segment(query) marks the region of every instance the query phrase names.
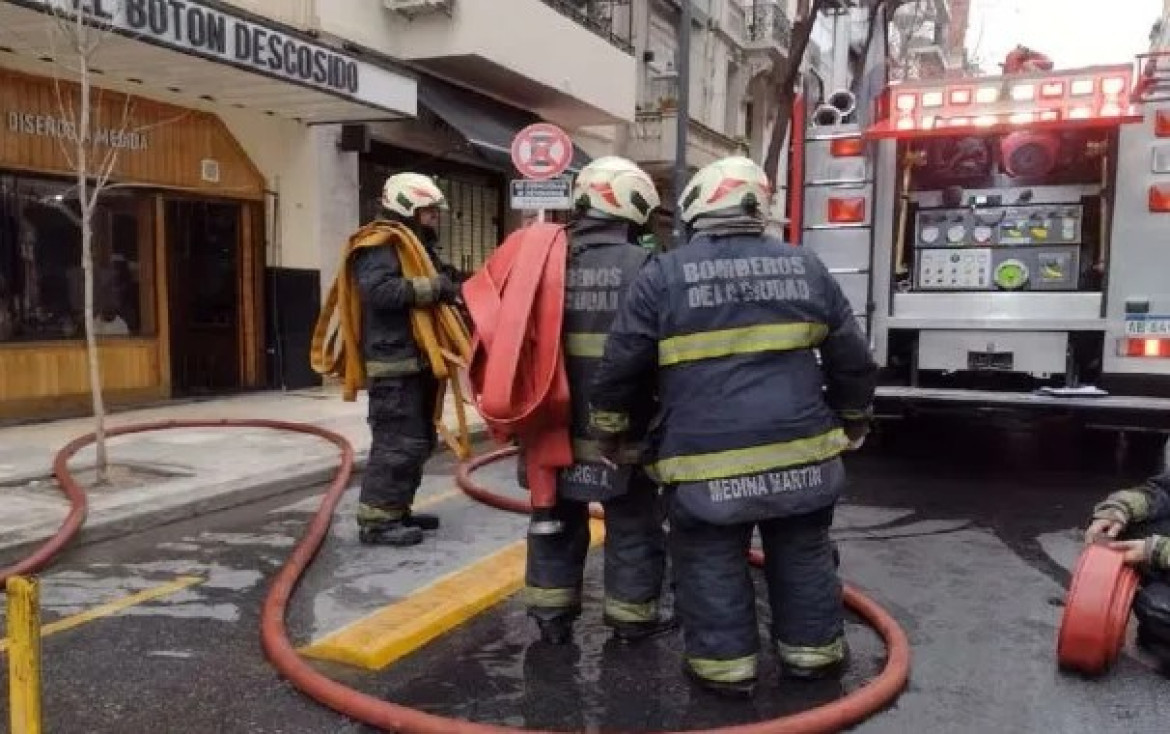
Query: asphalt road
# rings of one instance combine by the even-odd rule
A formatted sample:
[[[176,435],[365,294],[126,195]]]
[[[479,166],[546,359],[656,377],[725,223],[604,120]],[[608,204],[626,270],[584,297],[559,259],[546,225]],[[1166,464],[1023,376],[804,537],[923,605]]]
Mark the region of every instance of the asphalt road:
[[[1112,464],[1112,443],[1069,437],[1056,425],[1027,433],[1009,425],[979,426],[939,422],[899,427],[850,461],[852,485],[836,521],[845,577],[875,595],[907,628],[913,647],[913,681],[895,708],[859,727],[860,732],[1027,732],[1163,734],[1170,719],[1170,683],[1131,650],[1110,677],[1094,682],[1059,674],[1053,663],[1055,632],[1069,570],[1079,550],[1077,532],[1089,508],[1105,491],[1148,476],[1161,456],[1139,450],[1121,470]],[[46,587],[46,621],[73,615],[106,600],[196,577],[201,582],[45,639],[46,731],[133,734],[140,732],[323,733],[367,731],[301,697],[275,675],[260,652],[257,628],[266,580],[284,559],[308,515],[313,491],[78,550],[56,569]],[[840,696],[841,684],[781,684],[767,659],[763,688],[753,704],[730,704],[691,689],[680,676],[677,636],[634,648],[615,646],[600,627],[595,602],[572,647],[550,649],[539,643],[519,604],[510,600],[377,676],[338,666],[324,667],[335,678],[377,695],[437,713],[526,727],[616,730],[691,728],[760,720]],[[335,608],[366,604],[372,591],[359,583],[370,555],[333,552],[301,588],[291,620],[294,637],[306,641],[323,619],[345,616]],[[842,686],[854,688],[881,665],[881,646],[871,632],[852,623],[848,632],[857,660]],[[431,469],[432,485],[449,485],[450,463],[440,459]],[[595,558],[587,587],[594,602],[600,591]],[[339,594],[337,578],[348,574],[351,585]],[[493,533],[516,532],[516,524],[499,526]],[[454,510],[445,514],[457,527],[461,516]]]
[[[1025,732],[1165,734],[1170,718],[1170,686],[1132,646],[1109,677],[1096,682],[1058,673],[1054,663],[1056,631],[1069,572],[1080,550],[1080,531],[1089,508],[1108,490],[1142,480],[1165,459],[1147,442],[1137,446],[1124,467],[1113,464],[1113,441],[1067,435],[1058,424],[1033,432],[1008,422],[973,427],[944,421],[895,428],[890,436],[850,462],[854,481],[834,524],[843,556],[842,573],[889,609],[908,632],[912,646],[912,682],[893,709],[856,728],[871,734]],[[861,685],[882,663],[881,646],[870,631],[852,623],[847,631],[856,662],[841,685],[781,683],[768,657],[759,694],[752,703],[730,703],[690,688],[679,671],[680,643],[676,636],[634,650],[613,645],[597,623],[597,559],[593,559],[593,612],[569,649],[551,649],[534,641],[534,632],[514,600],[394,667],[381,687],[381,696],[441,714],[526,727],[609,731],[687,729],[748,723],[823,703]]]

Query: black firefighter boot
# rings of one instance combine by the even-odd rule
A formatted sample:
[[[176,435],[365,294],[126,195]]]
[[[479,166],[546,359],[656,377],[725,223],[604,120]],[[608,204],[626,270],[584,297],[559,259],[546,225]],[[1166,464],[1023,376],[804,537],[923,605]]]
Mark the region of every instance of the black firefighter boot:
[[[701,676],[694,670],[690,664],[684,661],[682,665],[685,676],[694,684],[704,690],[722,697],[736,699],[751,699],[754,695],[758,681],[756,677],[735,681],[718,681]]]
[[[423,530],[418,527],[407,524],[403,519],[373,526],[360,527],[359,532],[359,540],[362,544],[401,547],[407,547],[420,544],[423,540]]]
[[[653,621],[643,622],[618,621],[608,618],[603,619],[607,626],[611,627],[614,638],[625,644],[634,644],[664,634],[669,633],[677,629],[679,625],[677,619],[671,615],[665,615]]]
[[[852,656],[850,648],[846,640],[841,639],[842,650],[840,658],[824,664],[814,665],[797,665],[781,656],[779,663],[781,673],[784,677],[797,680],[810,681],[831,680],[840,679],[850,664]]]
[[[575,613],[550,615],[544,614],[534,614],[530,612],[530,616],[535,620],[538,626],[542,642],[552,645],[564,645],[572,641],[574,623],[577,615]]]
[[[433,514],[421,513],[415,513],[408,510],[401,522],[408,527],[417,528],[424,531],[434,531],[439,529],[441,523],[439,517]]]

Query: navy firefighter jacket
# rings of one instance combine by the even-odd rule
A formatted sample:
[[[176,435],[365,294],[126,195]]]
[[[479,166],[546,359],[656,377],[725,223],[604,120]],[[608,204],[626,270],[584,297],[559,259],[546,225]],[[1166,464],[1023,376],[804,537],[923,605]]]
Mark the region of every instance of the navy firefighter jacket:
[[[716,237],[700,234],[685,246],[655,258],[641,270],[611,330],[603,357],[594,375],[590,397],[592,428],[600,435],[625,432],[640,376],[656,370],[660,405],[651,436],[654,452],[651,473],[662,483],[677,489],[677,500],[698,517],[719,525],[808,513],[836,502],[844,483],[844,470],[838,456],[850,445],[841,426],[849,422],[869,420],[878,371],[851,308],[838,283],[814,253],[769,236],[744,234]]]
[[[590,436],[588,391],[592,376],[603,354],[606,337],[631,284],[649,256],[646,250],[630,242],[625,223],[586,217],[575,223],[570,232],[570,251],[566,280],[565,316],[563,334],[566,372],[570,387],[574,465],[559,472],[558,491],[561,496],[581,501],[606,501],[627,492],[634,466],[640,462],[640,443],[646,428],[654,414],[653,386],[652,382],[639,391],[630,404],[631,424],[626,439],[627,455],[618,468],[607,467],[600,461],[598,450]]]

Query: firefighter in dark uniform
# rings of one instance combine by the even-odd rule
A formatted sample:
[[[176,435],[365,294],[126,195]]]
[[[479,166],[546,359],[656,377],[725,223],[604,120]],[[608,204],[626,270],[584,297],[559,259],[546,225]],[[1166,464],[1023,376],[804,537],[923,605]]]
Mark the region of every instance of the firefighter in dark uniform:
[[[859,445],[867,434],[877,370],[846,297],[816,255],[765,234],[765,210],[772,192],[762,168],[744,157],[719,160],[696,173],[678,200],[690,242],[651,261],[639,274],[612,329],[590,393],[592,429],[607,456],[631,427],[631,411],[643,375],[657,371],[660,412],[651,431],[652,475],[664,485],[668,499],[676,603],[685,639],[685,671],[697,683],[718,693],[751,696],[757,677],[758,635],[755,594],[746,558],[754,528],[759,527],[767,560],[764,570],[772,613],[771,635],[785,674],[810,679],[839,673],[847,660],[842,593],[829,534],[834,508],[845,480],[840,454]]]
[[[593,162],[579,173],[573,194],[578,216],[569,228],[570,255],[567,269],[563,345],[570,392],[574,465],[558,472],[558,498],[550,521],[560,532],[529,532],[525,591],[529,615],[537,621],[543,641],[559,645],[570,641],[574,622],[581,612],[581,594],[584,566],[590,543],[588,503],[601,502],[605,512],[604,582],[605,590],[603,618],[620,640],[631,642],[671,629],[674,621],[659,612],[659,599],[663,582],[666,548],[657,486],[641,467],[641,436],[654,413],[653,384],[642,383],[631,405],[631,427],[611,466],[603,463],[597,445],[589,439],[587,387],[603,350],[607,332],[631,282],[650,256],[638,243],[652,210],[661,203],[651,179],[630,161],[610,156]]]
[[[1086,533],[1086,543],[1108,542],[1111,547],[1124,552],[1128,563],[1139,568],[1143,582],[1134,602],[1134,613],[1138,620],[1137,643],[1156,657],[1165,671],[1170,673],[1170,467],[1162,474],[1152,477],[1142,486],[1114,492],[1094,508],[1092,521]]]
[[[411,307],[457,302],[458,292],[449,268],[441,263],[435,250],[439,210],[447,208],[444,195],[431,178],[417,173],[401,173],[386,179],[381,200],[383,218],[404,223],[421,239],[440,274],[433,278],[405,278],[393,246],[368,247],[354,252],[352,266],[362,301],[362,350],[369,382],[369,421],[372,441],[357,510],[360,542],[375,545],[409,546],[421,543],[424,531],[439,528],[437,516],[411,513],[411,506],[422,479],[423,466],[438,444],[433,419],[438,386],[414,336],[409,315]]]

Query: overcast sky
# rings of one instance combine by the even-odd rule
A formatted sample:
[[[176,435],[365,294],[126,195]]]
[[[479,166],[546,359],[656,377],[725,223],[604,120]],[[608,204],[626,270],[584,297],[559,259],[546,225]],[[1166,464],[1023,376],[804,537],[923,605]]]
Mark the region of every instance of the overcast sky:
[[[1019,43],[1049,55],[1058,69],[1131,62],[1136,54],[1149,50],[1149,29],[1162,12],[1163,0],[973,0],[966,45],[987,73],[996,73],[1006,54]]]

